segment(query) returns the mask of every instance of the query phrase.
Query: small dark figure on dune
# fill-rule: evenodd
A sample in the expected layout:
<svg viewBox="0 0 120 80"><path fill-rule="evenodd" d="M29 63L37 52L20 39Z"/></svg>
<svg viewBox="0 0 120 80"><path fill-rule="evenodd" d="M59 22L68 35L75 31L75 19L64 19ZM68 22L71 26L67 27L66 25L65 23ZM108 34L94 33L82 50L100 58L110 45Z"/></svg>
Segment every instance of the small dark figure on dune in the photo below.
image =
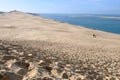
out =
<svg viewBox="0 0 120 80"><path fill-rule="evenodd" d="M96 38L96 36L97 35L93 34L93 38Z"/></svg>

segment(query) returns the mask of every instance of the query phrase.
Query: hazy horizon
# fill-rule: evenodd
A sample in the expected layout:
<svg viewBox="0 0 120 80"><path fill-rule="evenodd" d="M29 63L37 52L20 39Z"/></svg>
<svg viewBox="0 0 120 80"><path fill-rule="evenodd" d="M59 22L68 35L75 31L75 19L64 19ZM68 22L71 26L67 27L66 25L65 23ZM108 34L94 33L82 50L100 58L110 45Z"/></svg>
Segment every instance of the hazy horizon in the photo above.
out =
<svg viewBox="0 0 120 80"><path fill-rule="evenodd" d="M93 14L95 13L91 14L93 13L42 13L32 12L28 12L17 10L18 11L27 13L40 14L56 14L60 15L58 14L63 15L68 15L66 14L70 15L74 14L72 15L120 15L120 13L116 14L118 13L114 14L110 13L106 13L102 14L103 13L99 13ZM8 11L0 11L1 12L8 12L13 11L15 10L12 10Z"/></svg>
<svg viewBox="0 0 120 80"><path fill-rule="evenodd" d="M114 0L62 0L58 1L54 0L51 1L47 0L45 1L41 0L37 1L39 0L19 0L21 1L15 0L3 0L1 1L0 2L0 11L7 12L12 10L16 10L25 12L36 13L44 13L55 14L53 13L58 14L120 14L120 4L119 6L120 1L118 0L112 1Z"/></svg>

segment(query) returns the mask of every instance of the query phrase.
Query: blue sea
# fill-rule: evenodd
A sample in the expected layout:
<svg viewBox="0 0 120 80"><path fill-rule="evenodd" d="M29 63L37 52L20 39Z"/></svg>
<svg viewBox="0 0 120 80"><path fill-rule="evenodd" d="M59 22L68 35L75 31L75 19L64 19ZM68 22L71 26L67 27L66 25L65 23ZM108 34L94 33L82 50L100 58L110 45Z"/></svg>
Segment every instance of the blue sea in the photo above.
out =
<svg viewBox="0 0 120 80"><path fill-rule="evenodd" d="M93 14L95 15L91 14L38 14L43 17L52 19L61 21L62 22L66 22L71 24L83 26L89 28L100 30L108 32L120 34L120 15L101 15Z"/></svg>

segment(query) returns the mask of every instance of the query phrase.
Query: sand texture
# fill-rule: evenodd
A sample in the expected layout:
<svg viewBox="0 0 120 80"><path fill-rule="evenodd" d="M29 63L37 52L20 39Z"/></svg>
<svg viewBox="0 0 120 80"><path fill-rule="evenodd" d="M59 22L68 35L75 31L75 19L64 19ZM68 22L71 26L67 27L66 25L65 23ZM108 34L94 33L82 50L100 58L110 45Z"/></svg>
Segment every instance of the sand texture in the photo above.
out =
<svg viewBox="0 0 120 80"><path fill-rule="evenodd" d="M0 68L0 80L120 80L120 35L92 29L90 29L80 26L73 25L68 23L58 21L37 16L17 11L11 11L11 12L0 14Z"/></svg>

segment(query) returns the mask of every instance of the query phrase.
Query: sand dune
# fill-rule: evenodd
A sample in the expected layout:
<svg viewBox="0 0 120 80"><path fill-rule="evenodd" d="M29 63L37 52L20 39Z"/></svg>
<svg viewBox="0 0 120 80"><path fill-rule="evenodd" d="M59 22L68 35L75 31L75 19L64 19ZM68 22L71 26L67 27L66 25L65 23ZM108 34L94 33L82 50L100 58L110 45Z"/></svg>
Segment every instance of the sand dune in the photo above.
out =
<svg viewBox="0 0 120 80"><path fill-rule="evenodd" d="M60 43L67 43L73 45L83 46L87 48L94 48L92 47L98 48L107 49L108 51L112 49L113 50L118 50L119 53L120 43L120 35L116 34L109 33L101 31L90 29L85 28L81 26L77 26L66 23L61 23L61 22L48 19L32 15L17 11L14 11L12 12L5 13L0 15L0 37L1 39L10 40L31 40L44 41ZM96 36L96 38L93 38L93 34L97 35ZM115 52L117 51L113 51L111 52Z"/></svg>
<svg viewBox="0 0 120 80"><path fill-rule="evenodd" d="M80 26L78 26L62 22L53 20L52 19L48 19L41 17L25 13L17 11L11 11L11 12L0 14L0 38L1 40L10 41L16 41L20 45L26 47L31 47L35 49L40 49L46 52L48 56L51 55L53 55L60 58L62 60L67 60L70 62L74 63L78 63L81 61L85 62L92 63L96 62L94 65L97 66L96 63L98 62L96 61L102 62L102 61L106 63L105 65L109 65L106 62L110 60L110 64L113 64L115 60L117 63L116 68L117 66L117 70L113 68L116 66L112 66L112 69L110 68L112 71L117 71L118 69L120 70L119 66L120 64L119 59L120 61L120 35L101 31L97 30L90 29ZM97 35L95 36L97 37L93 37L93 34ZM111 72L118 74L117 72ZM113 74L109 74L112 75L113 77Z"/></svg>
<svg viewBox="0 0 120 80"><path fill-rule="evenodd" d="M73 25L66 23L61 23L61 22L48 19L43 18L41 17L35 16L28 14L27 14L20 12L8 12L10 13L5 13L0 15L0 28L1 32L0 37L4 39L22 40L41 40L53 42L62 42L60 41L66 42L77 43L81 44L85 43L96 44L105 44L109 45L109 43L114 45L114 43L116 43L118 44L120 39L120 35L108 33L96 30L89 29L82 27ZM92 34L96 34L97 36L97 38L96 39L92 38ZM5 33L4 35L3 37L3 33Z"/></svg>

